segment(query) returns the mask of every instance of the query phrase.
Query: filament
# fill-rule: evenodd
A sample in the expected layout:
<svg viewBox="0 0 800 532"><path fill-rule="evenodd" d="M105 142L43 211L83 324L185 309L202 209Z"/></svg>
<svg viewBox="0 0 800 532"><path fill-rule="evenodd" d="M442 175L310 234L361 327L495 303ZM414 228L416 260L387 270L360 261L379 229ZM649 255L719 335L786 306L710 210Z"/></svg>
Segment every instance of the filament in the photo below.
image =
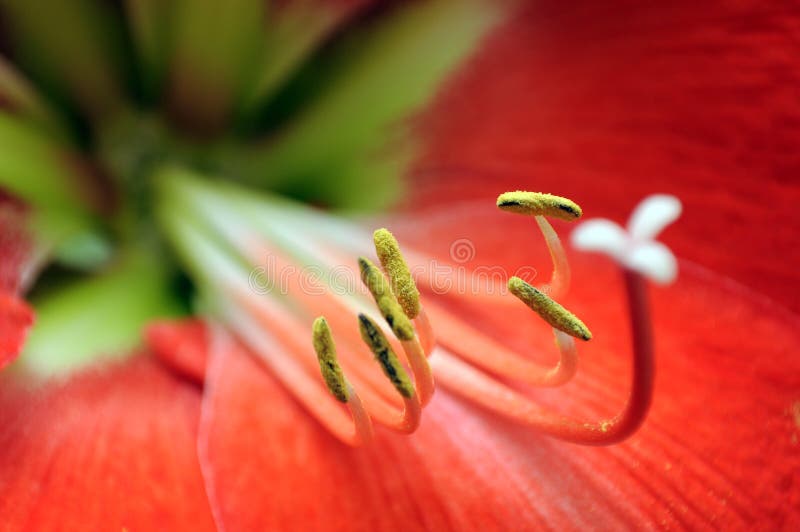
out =
<svg viewBox="0 0 800 532"><path fill-rule="evenodd" d="M562 440L585 445L610 445L625 440L640 427L646 417L652 398L654 374L654 363L652 337L646 294L646 283L640 274L631 270L623 270L631 319L633 363L629 397L618 415L599 421L587 421L575 419L559 414L539 405L502 383L464 362L448 351L440 350L436 359L432 361L441 382L451 390L466 397L491 411L513 419L539 431ZM574 342L573 338L562 333L561 340L568 344Z"/></svg>

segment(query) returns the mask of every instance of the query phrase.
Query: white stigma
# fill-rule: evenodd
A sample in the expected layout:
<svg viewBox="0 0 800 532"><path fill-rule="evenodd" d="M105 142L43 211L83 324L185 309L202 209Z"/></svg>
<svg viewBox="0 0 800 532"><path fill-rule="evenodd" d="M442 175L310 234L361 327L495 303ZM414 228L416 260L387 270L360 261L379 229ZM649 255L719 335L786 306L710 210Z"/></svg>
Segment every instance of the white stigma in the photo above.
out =
<svg viewBox="0 0 800 532"><path fill-rule="evenodd" d="M665 227L673 222L680 216L682 209L680 201L674 196L662 194L646 197L636 208L629 219L626 230L613 221L601 218L588 220L577 227L571 236L572 245L579 250L600 252L608 255L624 267L634 270L659 284L668 284L673 282L677 275L677 260L669 248L654 239Z"/></svg>

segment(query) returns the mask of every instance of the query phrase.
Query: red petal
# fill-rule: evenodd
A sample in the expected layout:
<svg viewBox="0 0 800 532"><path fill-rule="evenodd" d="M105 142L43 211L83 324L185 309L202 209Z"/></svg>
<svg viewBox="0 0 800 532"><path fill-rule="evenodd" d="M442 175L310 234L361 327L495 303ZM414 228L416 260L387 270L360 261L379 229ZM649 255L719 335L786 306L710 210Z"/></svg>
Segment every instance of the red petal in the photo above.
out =
<svg viewBox="0 0 800 532"><path fill-rule="evenodd" d="M28 331L34 320L34 314L31 308L23 301L15 296L0 292L0 370L16 358L22 350Z"/></svg>
<svg viewBox="0 0 800 532"><path fill-rule="evenodd" d="M797 318L758 300L738 285L731 285L691 266L683 270L677 286L652 291L657 345L657 382L652 413L639 433L623 444L608 448L587 448L561 443L472 408L441 387L424 416L422 428L409 438L382 432L372 449L346 449L319 427L265 370L240 350L217 353L212 361L201 429L201 455L213 502L226 529L309 529L348 530L527 528L626 528L647 526L742 529L754 525L779 528L800 519L800 453L800 360L794 355L800 336ZM558 390L527 392L537 400L569 414L596 420L614 413L625 399L630 359L621 285L611 264L583 254L574 261L574 290L565 303L590 325L596 337L583 348L576 381ZM445 252L455 236L470 235L478 255L488 261L508 255L509 241L519 263L548 264L545 246L526 245L536 237L530 220L497 212L491 203L483 210L471 206L468 226L461 215L434 220L415 217L412 228L389 224ZM521 303L516 310L504 305L502 319L485 323L486 332L529 351L550 353L552 336L536 336L518 324L537 322Z"/></svg>
<svg viewBox="0 0 800 532"><path fill-rule="evenodd" d="M208 333L205 323L198 319L161 321L150 324L145 331L145 335L148 346L152 353L173 370L199 383L204 382L207 362L208 338Z"/></svg>
<svg viewBox="0 0 800 532"><path fill-rule="evenodd" d="M195 389L172 378L149 358L138 357L117 365L74 376L64 383L51 382L26 387L17 376L7 375L0 388L0 503L3 526L13 530L214 530L213 524L195 452L199 397Z"/></svg>
<svg viewBox="0 0 800 532"><path fill-rule="evenodd" d="M527 189L558 193L575 199L589 216L607 216L623 222L636 202L651 192L672 192L685 202L685 217L667 232L666 240L679 255L726 274L795 310L800 310L800 283L796 282L800 251L797 245L800 160L800 102L795 92L800 76L797 39L800 11L795 3L735 2L594 2L572 3L530 2L489 38L472 62L460 72L422 119L421 135L428 146L416 169L420 191L413 204L441 208L443 198L478 198L488 202L506 190Z"/></svg>
<svg viewBox="0 0 800 532"><path fill-rule="evenodd" d="M514 518L535 520L541 513L555 510L541 505L540 490L525 490L527 456L507 451L508 436L498 433L498 443L486 437L485 418L467 416L463 407L446 397L440 398L417 436L411 439L380 433L375 446L364 450L345 447L309 418L305 411L244 351L232 349L217 354L210 371L210 390L205 402L200 448L211 496L221 522L227 530L418 530L466 529L497 525L500 505L524 510ZM497 489L497 479L503 476L503 482L523 489Z"/></svg>
<svg viewBox="0 0 800 532"><path fill-rule="evenodd" d="M652 290L657 353L657 377L653 408L642 430L627 443L606 450L573 448L570 458L605 477L617 491L647 512L649 521L674 521L677 525L737 526L760 520L780 525L800 519L800 490L795 489L800 469L800 360L795 355L800 337L800 320L745 287L683 261L677 286ZM573 257L573 291L564 303L579 315L595 333L594 340L582 347L578 377L568 386L549 392L530 393L535 399L558 409L596 419L613 414L624 400L630 357L620 278L609 262L583 253ZM467 233L478 259L472 265L504 266L509 276L521 265L548 265L547 252L530 219L498 212L489 204L469 206L469 227L457 206L453 216L442 214L428 220L415 215L406 226L395 222L392 226L407 243L417 236L417 243L440 255L448 253L450 244ZM521 303L514 309L505 305L492 316L493 307L473 311L489 334L517 347L523 353L553 350L549 334L537 336L537 327L518 325L537 321ZM545 267L537 280L544 281L549 268ZM421 226L426 228L424 241L419 239Z"/></svg>

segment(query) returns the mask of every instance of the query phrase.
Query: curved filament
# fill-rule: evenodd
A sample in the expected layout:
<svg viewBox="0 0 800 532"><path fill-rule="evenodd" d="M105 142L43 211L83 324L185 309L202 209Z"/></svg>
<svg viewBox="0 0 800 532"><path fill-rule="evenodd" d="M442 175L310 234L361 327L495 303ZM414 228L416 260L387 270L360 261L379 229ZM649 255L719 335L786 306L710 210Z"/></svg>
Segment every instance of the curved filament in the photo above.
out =
<svg viewBox="0 0 800 532"><path fill-rule="evenodd" d="M439 370L440 380L455 392L463 394L487 409L516 420L551 436L570 442L587 445L608 445L620 442L634 433L642 425L651 404L654 375L654 364L652 334L648 312L645 283L641 275L631 270L624 270L627 297L630 311L633 346L633 363L630 393L625 405L617 415L601 421L584 421L557 414L541 406L482 372L466 364L457 357L448 352L440 352L433 366ZM565 343L575 343L572 338L565 335Z"/></svg>
<svg viewBox="0 0 800 532"><path fill-rule="evenodd" d="M402 346L412 370L422 406L426 406L429 402L434 394L435 388L432 372L424 349L419 338L415 336L414 340L402 341Z"/></svg>
<svg viewBox="0 0 800 532"><path fill-rule="evenodd" d="M566 294L569 290L571 279L571 272L564 248L557 234L551 225L544 216L536 215L535 219L544 238L550 254L553 265L553 269L549 283L539 289L549 295L556 300Z"/></svg>
<svg viewBox="0 0 800 532"><path fill-rule="evenodd" d="M474 328L436 303L429 303L430 314L435 323L440 343L456 352L464 359L494 374L535 386L546 387L560 386L571 380L577 370L577 355L574 349L563 349L559 343L560 357L554 366L547 366L523 357L494 339Z"/></svg>

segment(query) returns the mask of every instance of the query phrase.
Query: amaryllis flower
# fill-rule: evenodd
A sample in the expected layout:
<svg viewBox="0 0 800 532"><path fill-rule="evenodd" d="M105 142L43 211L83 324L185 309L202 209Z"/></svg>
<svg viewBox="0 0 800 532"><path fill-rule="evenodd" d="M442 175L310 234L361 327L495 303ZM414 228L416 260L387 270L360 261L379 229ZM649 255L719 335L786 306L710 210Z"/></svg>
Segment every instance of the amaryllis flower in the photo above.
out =
<svg viewBox="0 0 800 532"><path fill-rule="evenodd" d="M4 0L0 13L0 312L0 516L6 529L439 530L577 528L791 529L800 519L800 379L797 263L798 199L797 7L757 3L681 4L435 1L131 2L62 1L49 4ZM581 225L580 215L622 223L643 199L655 194L626 227ZM668 206L683 204L681 219L666 229ZM574 250L561 240L611 255Z"/></svg>

